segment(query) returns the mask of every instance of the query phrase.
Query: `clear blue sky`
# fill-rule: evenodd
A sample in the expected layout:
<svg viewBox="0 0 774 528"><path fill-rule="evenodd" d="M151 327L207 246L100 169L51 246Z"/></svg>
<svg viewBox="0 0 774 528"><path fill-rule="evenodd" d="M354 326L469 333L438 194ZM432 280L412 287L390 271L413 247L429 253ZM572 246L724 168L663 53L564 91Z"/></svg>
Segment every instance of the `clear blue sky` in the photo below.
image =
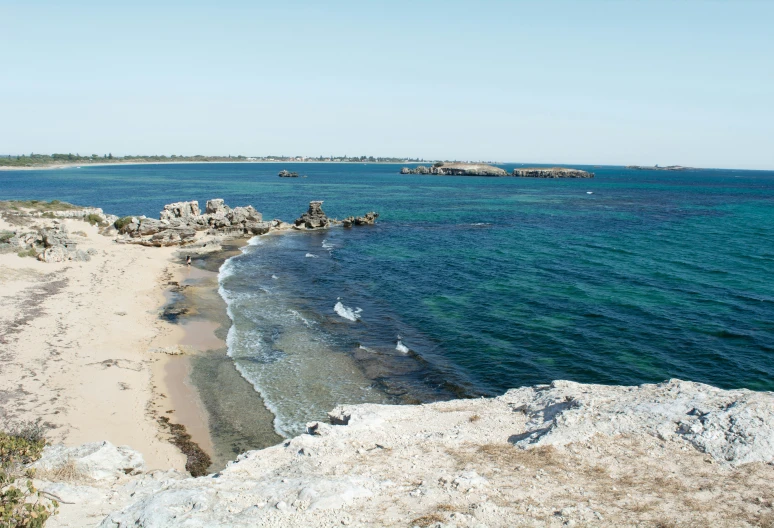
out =
<svg viewBox="0 0 774 528"><path fill-rule="evenodd" d="M653 1L456 1L163 2L0 1L0 153L229 154L388 155L432 158L599 164L681 164L699 167L774 168L774 1Z"/></svg>

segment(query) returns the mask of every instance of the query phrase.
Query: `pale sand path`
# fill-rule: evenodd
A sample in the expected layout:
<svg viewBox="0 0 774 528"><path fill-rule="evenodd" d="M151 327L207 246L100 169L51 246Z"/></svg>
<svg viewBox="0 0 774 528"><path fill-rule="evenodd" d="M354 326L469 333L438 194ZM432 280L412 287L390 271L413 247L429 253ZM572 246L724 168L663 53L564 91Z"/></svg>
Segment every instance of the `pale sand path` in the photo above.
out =
<svg viewBox="0 0 774 528"><path fill-rule="evenodd" d="M96 228L78 220L67 220L68 229L81 249L95 248L99 251L89 262L45 263L11 254L0 254L0 420L33 420L39 418L53 426L48 439L70 445L106 440L117 445L129 445L143 454L148 468L184 468L185 456L168 441L152 413L173 409L172 420L184 423L206 451L211 446L204 412L195 391L187 384L187 362L148 350L177 344L187 337L184 329L158 318L167 283L186 271L173 257L176 248L155 248L118 244L98 234ZM86 237L72 235L76 231L86 232ZM9 229L7 225L0 219L0 229Z"/></svg>

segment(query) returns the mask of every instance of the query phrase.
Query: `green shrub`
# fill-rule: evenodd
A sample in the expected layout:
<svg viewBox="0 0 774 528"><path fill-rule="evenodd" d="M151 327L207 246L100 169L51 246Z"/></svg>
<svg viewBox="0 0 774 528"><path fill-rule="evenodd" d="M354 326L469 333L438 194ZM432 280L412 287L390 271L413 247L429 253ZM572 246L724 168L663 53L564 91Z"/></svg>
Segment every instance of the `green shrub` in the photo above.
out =
<svg viewBox="0 0 774 528"><path fill-rule="evenodd" d="M440 161L433 164L434 167L440 167L444 166L444 162Z"/></svg>
<svg viewBox="0 0 774 528"><path fill-rule="evenodd" d="M34 470L24 467L39 459L46 442L44 436L44 429L39 422L25 422L8 428L6 432L0 432L0 527L42 528L48 518L57 512L58 502L49 498L46 494L36 489L33 484Z"/></svg>
<svg viewBox="0 0 774 528"><path fill-rule="evenodd" d="M29 249L20 251L17 253L19 257L33 257L33 258L37 257L38 253L36 249L35 248L31 248Z"/></svg>
<svg viewBox="0 0 774 528"><path fill-rule="evenodd" d="M125 226L131 223L132 219L131 215L126 217L120 218L114 222L114 225L116 229L120 230Z"/></svg>
<svg viewBox="0 0 774 528"><path fill-rule="evenodd" d="M9 243L10 239L14 236L14 233L9 231L0 231L0 243Z"/></svg>
<svg viewBox="0 0 774 528"><path fill-rule="evenodd" d="M96 214L90 214L84 217L84 219L90 223L92 225L98 225L103 226L104 224L102 217Z"/></svg>

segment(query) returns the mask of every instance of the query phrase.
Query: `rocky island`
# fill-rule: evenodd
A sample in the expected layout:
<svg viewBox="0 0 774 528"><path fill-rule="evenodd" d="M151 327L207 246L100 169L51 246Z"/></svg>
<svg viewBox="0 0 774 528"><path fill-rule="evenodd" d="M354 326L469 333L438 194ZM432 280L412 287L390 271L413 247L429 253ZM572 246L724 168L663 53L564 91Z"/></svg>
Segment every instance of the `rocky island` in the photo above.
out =
<svg viewBox="0 0 774 528"><path fill-rule="evenodd" d="M290 172L286 170L282 169L278 174L279 177L284 178L298 178L299 176L300 175L296 172Z"/></svg>
<svg viewBox="0 0 774 528"><path fill-rule="evenodd" d="M439 162L430 167L420 165L414 168L403 167L399 173L404 174L439 175L472 176L493 176L500 177L509 175L505 170L491 165L471 163L449 163Z"/></svg>
<svg viewBox="0 0 774 528"><path fill-rule="evenodd" d="M518 177L543 178L594 178L594 173L581 170L562 167L552 167L550 168L517 168L513 170L512 175Z"/></svg>
<svg viewBox="0 0 774 528"><path fill-rule="evenodd" d="M645 166L631 165L624 168L634 170L640 170L663 171L684 171L691 170L691 167L686 167L677 165L663 166L656 165L654 166Z"/></svg>
<svg viewBox="0 0 774 528"><path fill-rule="evenodd" d="M438 162L430 167L420 165L414 168L403 167L399 173L404 174L437 175L472 176L486 176L503 177L507 176L541 178L593 178L595 174L583 170L560 167L542 168L515 168L511 174L501 168L484 164L462 163L450 163Z"/></svg>

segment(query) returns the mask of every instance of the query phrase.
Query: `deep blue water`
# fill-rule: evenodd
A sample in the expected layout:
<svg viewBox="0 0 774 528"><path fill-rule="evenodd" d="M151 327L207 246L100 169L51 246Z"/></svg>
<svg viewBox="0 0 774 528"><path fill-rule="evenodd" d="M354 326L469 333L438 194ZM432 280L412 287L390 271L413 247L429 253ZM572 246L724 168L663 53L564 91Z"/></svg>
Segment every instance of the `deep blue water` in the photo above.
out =
<svg viewBox="0 0 774 528"><path fill-rule="evenodd" d="M261 238L229 263L221 283L235 322L230 341L236 363L280 416L278 428L290 433L307 416L299 409L349 401L421 401L458 395L494 395L512 387L561 379L610 384L633 384L677 377L725 387L774 390L774 172L718 170L679 172L633 171L618 167L581 167L596 172L594 180L567 180L399 175L397 165L315 164L211 164L101 167L47 171L0 172L0 199L57 199L101 207L111 213L156 215L166 202L223 197L231 206L252 204L268 218L295 219L312 199L322 199L328 216L339 217L375 210L381 215L377 226ZM283 180L275 176L281 167L309 177ZM341 316L359 308L355 322ZM409 352L398 350L398 338Z"/></svg>

